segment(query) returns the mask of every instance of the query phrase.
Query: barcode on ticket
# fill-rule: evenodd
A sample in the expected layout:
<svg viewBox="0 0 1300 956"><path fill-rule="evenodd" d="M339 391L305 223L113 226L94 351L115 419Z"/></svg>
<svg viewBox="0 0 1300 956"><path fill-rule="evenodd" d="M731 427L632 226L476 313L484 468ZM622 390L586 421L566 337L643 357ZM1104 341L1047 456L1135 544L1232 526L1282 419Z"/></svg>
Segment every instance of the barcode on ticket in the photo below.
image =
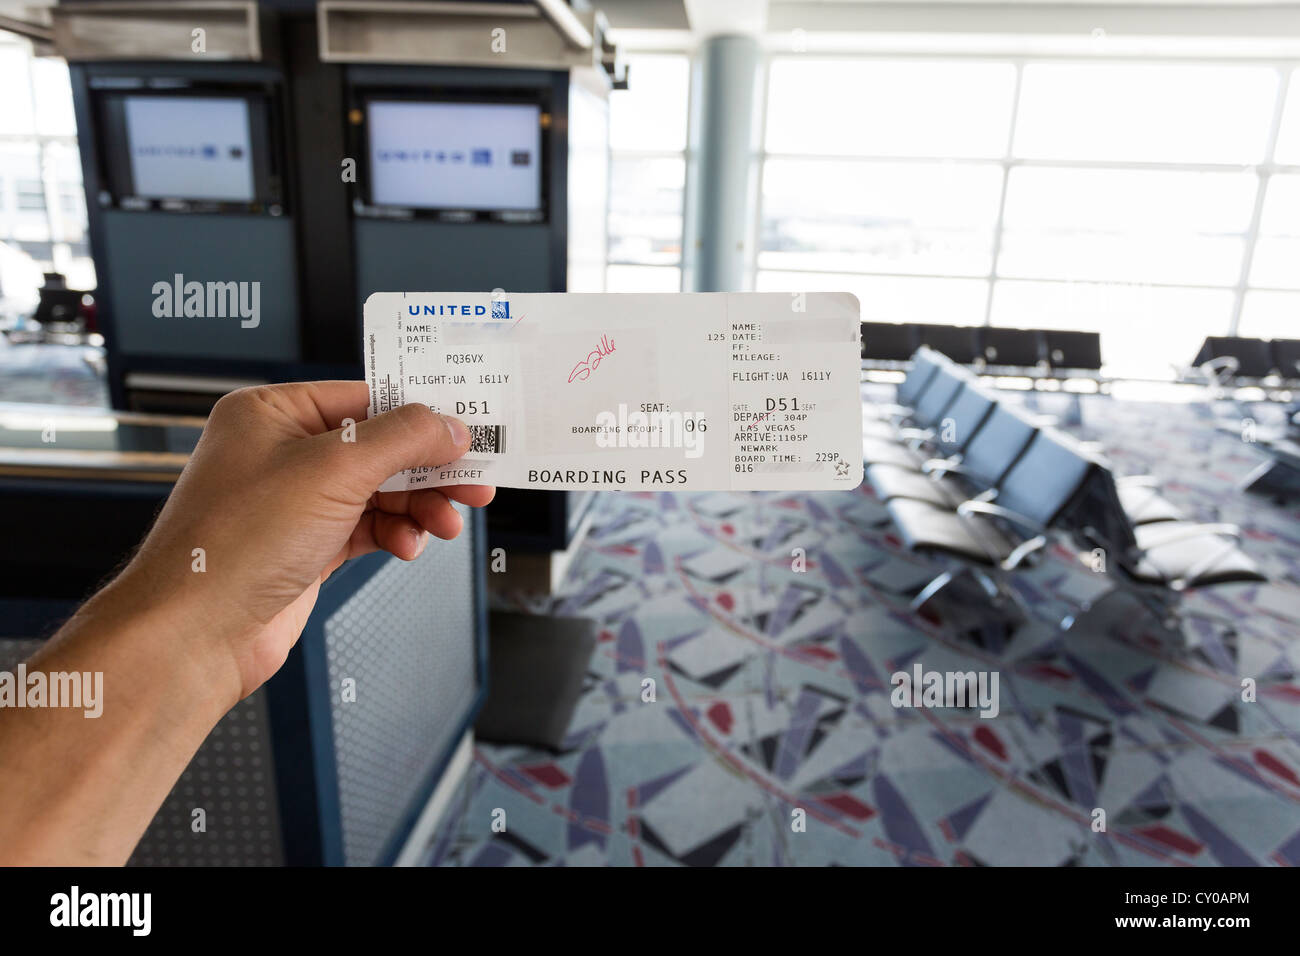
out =
<svg viewBox="0 0 1300 956"><path fill-rule="evenodd" d="M503 454L506 450L506 427L501 425L470 425L469 429L471 434L471 445L468 454L480 453L495 454Z"/></svg>

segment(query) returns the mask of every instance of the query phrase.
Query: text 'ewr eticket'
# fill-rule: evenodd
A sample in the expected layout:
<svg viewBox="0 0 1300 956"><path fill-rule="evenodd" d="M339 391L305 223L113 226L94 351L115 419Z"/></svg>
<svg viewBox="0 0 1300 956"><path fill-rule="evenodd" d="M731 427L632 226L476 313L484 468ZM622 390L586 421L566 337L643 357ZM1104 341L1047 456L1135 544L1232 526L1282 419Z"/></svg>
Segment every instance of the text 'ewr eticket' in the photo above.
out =
<svg viewBox="0 0 1300 956"><path fill-rule="evenodd" d="M537 489L680 490L849 490L862 482L859 303L849 293L550 294L498 293L375 293L364 308L364 347L371 416L414 401L464 421L471 429L472 447L465 456L444 466L409 470L388 480L385 491L470 483Z"/></svg>

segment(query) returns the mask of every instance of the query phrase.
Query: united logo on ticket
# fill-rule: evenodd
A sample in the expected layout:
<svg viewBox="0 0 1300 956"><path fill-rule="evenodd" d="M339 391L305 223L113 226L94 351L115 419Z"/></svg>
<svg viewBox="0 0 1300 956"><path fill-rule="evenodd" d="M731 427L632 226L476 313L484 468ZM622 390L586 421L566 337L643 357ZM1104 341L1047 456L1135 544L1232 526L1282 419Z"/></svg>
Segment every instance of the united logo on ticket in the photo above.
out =
<svg viewBox="0 0 1300 956"><path fill-rule="evenodd" d="M859 304L849 293L584 294L398 293L371 294L364 307L364 346L372 415L415 401L463 420L471 429L472 449L456 463L397 474L381 488L386 491L469 483L533 489L686 490L849 490L862 482Z"/></svg>

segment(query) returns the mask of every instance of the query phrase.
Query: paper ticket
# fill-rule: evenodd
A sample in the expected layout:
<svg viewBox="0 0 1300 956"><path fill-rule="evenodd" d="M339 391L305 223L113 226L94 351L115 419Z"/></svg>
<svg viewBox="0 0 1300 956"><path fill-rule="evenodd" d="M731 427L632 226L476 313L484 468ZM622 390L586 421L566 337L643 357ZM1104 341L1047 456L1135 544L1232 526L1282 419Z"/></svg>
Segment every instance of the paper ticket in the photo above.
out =
<svg viewBox="0 0 1300 956"><path fill-rule="evenodd" d="M859 303L850 293L568 294L375 293L364 307L364 352L372 415L415 401L462 420L472 429L472 450L448 465L404 471L381 486L386 491L457 484L482 484L531 489L679 490L848 490L862 482Z"/></svg>

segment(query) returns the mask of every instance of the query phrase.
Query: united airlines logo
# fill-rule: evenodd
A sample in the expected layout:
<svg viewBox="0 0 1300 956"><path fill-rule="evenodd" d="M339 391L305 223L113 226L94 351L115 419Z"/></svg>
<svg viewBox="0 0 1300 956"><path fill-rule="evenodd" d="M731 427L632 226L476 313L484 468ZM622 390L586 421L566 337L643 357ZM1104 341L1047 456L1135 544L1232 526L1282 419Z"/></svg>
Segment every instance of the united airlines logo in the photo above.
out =
<svg viewBox="0 0 1300 956"><path fill-rule="evenodd" d="M379 149L376 154L378 161L383 162L466 165L480 167L505 166L527 167L531 165L532 154L530 150L510 150L507 156L503 150L494 155L493 149L477 147L468 149Z"/></svg>
<svg viewBox="0 0 1300 956"><path fill-rule="evenodd" d="M152 157L217 159L221 157L222 150L214 144L204 144L200 146L188 145L145 145L137 146L134 151L136 155ZM243 149L237 145L231 145L225 149L226 156L234 161L243 157Z"/></svg>
<svg viewBox="0 0 1300 956"><path fill-rule="evenodd" d="M453 316L482 316L487 310L483 305L452 305L408 305L408 313L413 316L428 315Z"/></svg>
<svg viewBox="0 0 1300 956"><path fill-rule="evenodd" d="M417 305L411 304L406 308L410 316L418 316L480 317L488 313L488 308L483 305L463 305L459 304ZM511 319L509 300L492 300L490 319Z"/></svg>

